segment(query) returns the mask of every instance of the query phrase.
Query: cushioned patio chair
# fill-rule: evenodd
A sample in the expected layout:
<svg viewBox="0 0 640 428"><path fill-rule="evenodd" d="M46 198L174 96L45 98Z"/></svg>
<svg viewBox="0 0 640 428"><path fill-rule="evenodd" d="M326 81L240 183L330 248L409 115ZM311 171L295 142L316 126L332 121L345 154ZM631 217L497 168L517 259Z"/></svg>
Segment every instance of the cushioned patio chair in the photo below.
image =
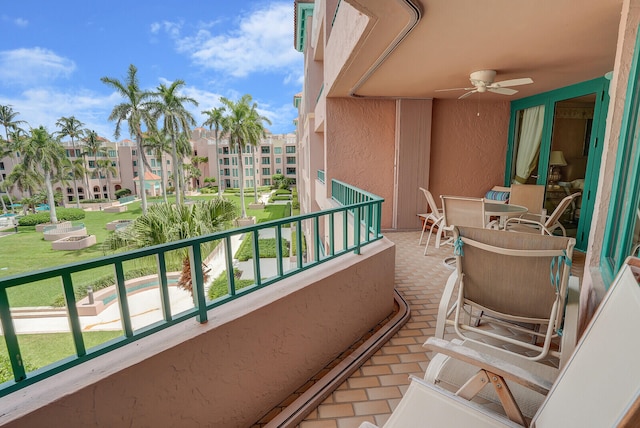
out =
<svg viewBox="0 0 640 428"><path fill-rule="evenodd" d="M525 218L520 218L516 217L508 219L505 223L505 230L528 233L552 235L556 229L560 229L562 232L562 236L566 236L566 230L560 222L561 217L569 207L575 199L579 197L582 193L578 192L565 197L548 217L542 222Z"/></svg>
<svg viewBox="0 0 640 428"><path fill-rule="evenodd" d="M424 346L430 350L463 360L477 367L477 374L457 392L453 393L416 377L411 377L410 386L383 428L428 427L516 427L529 426L537 428L608 427L636 427L640 422L640 366L636 360L640 350L640 336L636 333L640 327L640 288L630 265L639 264L637 259L631 259L623 268L610 288L567 363L552 384L520 367L501 360L437 338L429 338ZM547 396L531 420L524 417L509 387L509 382L517 383ZM493 388L501 398L504 413L470 400L481 388ZM370 423L362 423L361 428L376 427Z"/></svg>
<svg viewBox="0 0 640 428"><path fill-rule="evenodd" d="M540 222L543 222L546 218L546 209L544 208L545 186L540 185L524 184L517 185L515 183L511 188L509 204L523 206L527 208L528 212L520 217Z"/></svg>
<svg viewBox="0 0 640 428"><path fill-rule="evenodd" d="M551 342L561 332L565 302L570 275L570 268L575 239L542 235L524 235L489 229L456 226L453 231L456 262L456 268L447 281L439 307L436 325L436 337L444 338L446 324L452 326L457 336L463 340L481 343L490 342L496 346L518 347L529 351L524 358L534 361L540 360L550 355L560 358L562 350L551 350ZM478 325L487 320L493 324L505 328L493 329ZM452 304L452 296L457 290L457 297ZM515 350L510 352L519 355Z"/></svg>
<svg viewBox="0 0 640 428"><path fill-rule="evenodd" d="M442 209L438 208L432 194L426 189L420 187L419 189L423 192L427 206L427 213L417 214L423 221L422 231L420 236L419 245L422 244L423 237L430 220L429 232L424 253L426 255L434 228L435 228L438 235L444 233L442 229L441 224L443 217ZM440 241L437 237L437 243L436 247L437 249Z"/></svg>
<svg viewBox="0 0 640 428"><path fill-rule="evenodd" d="M443 210L443 218L441 222L441 226L443 230L443 234L438 236L436 240L436 249L441 245L440 238L445 235L445 232L451 234L454 226L458 226L485 227L486 220L484 202L483 198L460 197L456 196L441 195ZM449 243L453 241L449 237L445 243Z"/></svg>

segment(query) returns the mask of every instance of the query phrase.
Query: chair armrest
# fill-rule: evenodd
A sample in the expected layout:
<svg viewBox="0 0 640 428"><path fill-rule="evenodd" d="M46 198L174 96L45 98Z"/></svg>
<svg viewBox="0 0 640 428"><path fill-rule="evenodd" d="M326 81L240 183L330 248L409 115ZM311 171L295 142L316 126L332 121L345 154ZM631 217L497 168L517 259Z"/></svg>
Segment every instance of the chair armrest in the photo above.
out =
<svg viewBox="0 0 640 428"><path fill-rule="evenodd" d="M522 368L496 357L490 356L461 345L457 345L445 340L432 337L425 342L424 347L438 353L444 354L482 369L496 374L503 377L504 379L513 381L541 394L547 395L553 383L533 374Z"/></svg>
<svg viewBox="0 0 640 428"><path fill-rule="evenodd" d="M540 222L534 220L518 217L508 218L505 224L505 230L508 230L510 224L514 223L521 224L526 224L534 226L540 228L541 234L545 234L552 235L550 231L546 227L545 225Z"/></svg>
<svg viewBox="0 0 640 428"><path fill-rule="evenodd" d="M577 336L579 312L580 287L579 278L574 276L569 276L568 286L564 317L563 332L561 340L561 353L559 365L560 369L562 369L575 350L578 338Z"/></svg>
<svg viewBox="0 0 640 428"><path fill-rule="evenodd" d="M444 339L446 320L449 314L449 304L454 290L458 283L458 273L455 269L450 275L447 281L439 304L437 316L435 336Z"/></svg>

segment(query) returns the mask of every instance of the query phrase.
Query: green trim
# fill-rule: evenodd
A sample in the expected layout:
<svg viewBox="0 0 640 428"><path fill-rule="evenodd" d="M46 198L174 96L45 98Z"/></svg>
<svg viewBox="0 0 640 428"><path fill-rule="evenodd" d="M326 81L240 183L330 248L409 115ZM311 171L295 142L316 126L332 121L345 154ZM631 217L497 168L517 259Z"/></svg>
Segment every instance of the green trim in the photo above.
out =
<svg viewBox="0 0 640 428"><path fill-rule="evenodd" d="M304 47L305 41L308 31L306 27L306 18L313 15L314 3L297 3L297 12L296 16L297 20L296 24L295 47L299 52L304 52Z"/></svg>
<svg viewBox="0 0 640 428"><path fill-rule="evenodd" d="M516 130L516 117L518 111L532 107L542 105L545 109L545 115L539 159L538 171L547 171L552 139L555 104L561 101L590 94L596 94L593 128L590 144L587 169L589 173L589 180L584 187L583 206L578 227L576 241L576 249L586 250L597 188L606 120L609 98L608 93L609 81L605 77L601 77L518 100L511 102L511 114L509 126L509 137L507 151L507 161L504 178L504 185L508 186L511 179L514 162L514 145ZM540 185L547 185L547 174L539 174L536 183Z"/></svg>
<svg viewBox="0 0 640 428"><path fill-rule="evenodd" d="M600 262L600 268L603 279L607 288L624 262L631 249L633 231L636 221L636 210L639 204L638 195L640 191L640 184L638 178L640 171L639 147L637 132L640 104L640 30L637 34L632 64L630 69L620 136L616 159L616 163L608 214L605 229L603 246Z"/></svg>

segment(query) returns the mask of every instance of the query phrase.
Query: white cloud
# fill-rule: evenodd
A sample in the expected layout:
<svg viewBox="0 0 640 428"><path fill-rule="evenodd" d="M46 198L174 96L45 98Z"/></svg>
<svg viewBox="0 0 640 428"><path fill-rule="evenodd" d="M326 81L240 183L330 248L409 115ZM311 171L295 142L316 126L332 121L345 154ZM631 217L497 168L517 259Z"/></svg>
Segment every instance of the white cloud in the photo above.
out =
<svg viewBox="0 0 640 428"><path fill-rule="evenodd" d="M115 123L110 123L107 119L113 106L122 100L116 93L106 96L98 94L91 91L65 92L41 88L28 90L13 98L7 98L0 96L0 105L11 105L14 111L19 113L18 120L24 120L32 127L45 126L50 133L58 130L55 125L59 118L65 116L74 116L85 124L85 128L93 129L100 135L112 141ZM121 138L126 138L128 134L128 128L124 127Z"/></svg>
<svg viewBox="0 0 640 428"><path fill-rule="evenodd" d="M162 30L166 33L173 38L176 38L180 36L180 32L183 25L183 22L177 22L163 21L161 22L155 22L151 24L150 28L151 34L158 34Z"/></svg>
<svg viewBox="0 0 640 428"><path fill-rule="evenodd" d="M20 27L24 27L28 26L28 20L21 18L17 18L13 21L16 26Z"/></svg>
<svg viewBox="0 0 640 428"><path fill-rule="evenodd" d="M293 20L293 8L290 2L270 4L239 18L237 27L221 34L212 34L203 24L194 35L185 37L177 37L175 32L170 34L175 38L178 51L189 55L194 63L205 68L220 71L235 77L244 77L255 72L265 72L285 70L302 67L302 55L294 49L292 40L291 27Z"/></svg>
<svg viewBox="0 0 640 428"><path fill-rule="evenodd" d="M41 84L47 82L53 81L59 78L67 78L75 71L76 67L74 61L60 56L50 50L36 47L34 48L23 48L6 51L0 51L0 81L6 84L31 85L36 83Z"/></svg>

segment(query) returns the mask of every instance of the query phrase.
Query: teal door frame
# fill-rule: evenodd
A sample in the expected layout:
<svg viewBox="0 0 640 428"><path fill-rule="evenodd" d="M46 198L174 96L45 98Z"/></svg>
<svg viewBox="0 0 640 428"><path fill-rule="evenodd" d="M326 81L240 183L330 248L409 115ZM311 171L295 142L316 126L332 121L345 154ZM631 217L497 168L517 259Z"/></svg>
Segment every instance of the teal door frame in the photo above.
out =
<svg viewBox="0 0 640 428"><path fill-rule="evenodd" d="M588 81L511 102L511 112L507 153L507 162L504 179L505 186L510 185L513 163L517 112L531 107L543 105L545 109L544 114L544 121L540 149L538 171L547 171L552 138L556 102L596 93L596 98L591 137L589 144L589 152L584 185L580 218L576 239L576 249L586 251L596 195L606 121L609 99L608 91L609 81L604 77ZM547 174L540 173L538 177L536 183L540 185L547 185Z"/></svg>

